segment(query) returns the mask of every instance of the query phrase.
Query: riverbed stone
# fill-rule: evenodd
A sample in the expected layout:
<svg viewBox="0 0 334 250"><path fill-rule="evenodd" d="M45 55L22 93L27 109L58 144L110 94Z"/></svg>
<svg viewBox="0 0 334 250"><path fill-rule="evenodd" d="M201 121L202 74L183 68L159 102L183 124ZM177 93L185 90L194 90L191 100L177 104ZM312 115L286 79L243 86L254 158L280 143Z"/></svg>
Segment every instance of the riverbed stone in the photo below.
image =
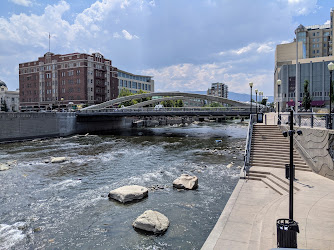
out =
<svg viewBox="0 0 334 250"><path fill-rule="evenodd" d="M5 171L10 169L10 167L6 164L0 163L0 171Z"/></svg>
<svg viewBox="0 0 334 250"><path fill-rule="evenodd" d="M125 186L115 189L111 191L110 192L108 196L109 198L114 199L120 202L124 203L129 202L135 200L139 200L144 198L148 196L148 189L145 187L137 185L128 185L130 186Z"/></svg>
<svg viewBox="0 0 334 250"><path fill-rule="evenodd" d="M156 211L151 210L147 210L137 218L133 223L133 227L139 229L157 234L159 234L163 233L167 230L169 225L169 221L167 217L161 213Z"/></svg>
<svg viewBox="0 0 334 250"><path fill-rule="evenodd" d="M196 189L198 186L198 179L196 176L192 176L187 174L182 174L182 175L173 181L173 187L177 188L178 189Z"/></svg>
<svg viewBox="0 0 334 250"><path fill-rule="evenodd" d="M66 157L51 157L51 163L62 163L68 160L68 158Z"/></svg>

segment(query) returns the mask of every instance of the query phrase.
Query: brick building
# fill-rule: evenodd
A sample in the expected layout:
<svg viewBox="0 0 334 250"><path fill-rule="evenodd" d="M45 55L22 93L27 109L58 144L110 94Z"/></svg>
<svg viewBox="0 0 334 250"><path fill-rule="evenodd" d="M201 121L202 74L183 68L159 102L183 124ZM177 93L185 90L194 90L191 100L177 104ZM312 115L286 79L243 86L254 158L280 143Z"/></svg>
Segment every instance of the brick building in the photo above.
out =
<svg viewBox="0 0 334 250"><path fill-rule="evenodd" d="M61 55L48 52L43 57L39 57L37 61L28 62L19 64L20 107L22 111L29 110L48 109L65 106L69 104L78 104L89 105L99 103L117 98L118 94L118 75L117 68L112 66L112 61L104 58L100 53L94 53L91 55L83 53L76 53Z"/></svg>

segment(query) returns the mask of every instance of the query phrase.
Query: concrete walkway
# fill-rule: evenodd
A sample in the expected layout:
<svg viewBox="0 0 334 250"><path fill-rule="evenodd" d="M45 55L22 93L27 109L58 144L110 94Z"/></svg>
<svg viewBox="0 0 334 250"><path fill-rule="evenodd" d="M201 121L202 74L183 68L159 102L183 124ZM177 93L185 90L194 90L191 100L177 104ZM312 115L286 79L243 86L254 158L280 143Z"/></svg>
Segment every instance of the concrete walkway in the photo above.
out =
<svg viewBox="0 0 334 250"><path fill-rule="evenodd" d="M280 195L260 181L243 179L240 179L216 225L201 249L268 249L275 248L277 243L276 228L276 219L289 218L289 194ZM296 177L295 186L299 188L299 191L295 191L294 200L294 220L299 223L300 232L297 236L298 248L309 249L334 249L334 181L311 172L300 171L296 171ZM280 176L284 179L284 169L271 169L275 175ZM264 169L268 172L268 167Z"/></svg>
<svg viewBox="0 0 334 250"><path fill-rule="evenodd" d="M289 193L280 194L271 188L262 181L245 179L240 179L236 187L215 226L202 248L203 250L212 249L269 249L277 247L276 220L289 217ZM334 181L311 172L296 170L296 180L293 186L297 188L294 193L294 220L299 223L300 232L297 236L298 248L305 249L334 249ZM252 167L251 171L264 171L269 172L281 180L285 180L285 169L280 168L262 167ZM273 120L271 116L267 121Z"/></svg>

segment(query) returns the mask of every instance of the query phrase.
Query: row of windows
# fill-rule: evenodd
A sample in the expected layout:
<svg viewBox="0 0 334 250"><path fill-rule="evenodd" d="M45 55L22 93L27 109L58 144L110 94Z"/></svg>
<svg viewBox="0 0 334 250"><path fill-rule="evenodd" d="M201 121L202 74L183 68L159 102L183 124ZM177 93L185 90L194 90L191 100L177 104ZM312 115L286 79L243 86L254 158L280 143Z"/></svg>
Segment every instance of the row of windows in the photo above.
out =
<svg viewBox="0 0 334 250"><path fill-rule="evenodd" d="M118 76L120 77L127 78L140 81L149 82L150 82L151 78L150 77L136 76L135 76L128 74L120 72L118 72Z"/></svg>
<svg viewBox="0 0 334 250"><path fill-rule="evenodd" d="M121 87L131 88L135 89L139 89L151 91L151 85L149 84L143 84L139 82L137 83L138 82L133 82L125 80L120 80L119 85Z"/></svg>
<svg viewBox="0 0 334 250"><path fill-rule="evenodd" d="M313 91L312 96L317 97L322 97L322 93L321 91L319 92L314 92ZM289 92L288 96L289 98L291 97L295 97L295 92ZM304 97L305 94L304 93L300 93L300 97ZM325 92L325 96L329 96L329 92ZM285 96L286 98L286 95Z"/></svg>

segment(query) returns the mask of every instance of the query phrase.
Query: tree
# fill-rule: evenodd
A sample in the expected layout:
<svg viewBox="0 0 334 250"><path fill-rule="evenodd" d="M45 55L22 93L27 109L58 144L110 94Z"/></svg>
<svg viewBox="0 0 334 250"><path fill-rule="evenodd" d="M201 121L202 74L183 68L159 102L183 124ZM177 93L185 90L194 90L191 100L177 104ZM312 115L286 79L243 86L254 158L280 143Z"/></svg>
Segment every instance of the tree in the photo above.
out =
<svg viewBox="0 0 334 250"><path fill-rule="evenodd" d="M4 100L2 101L1 102L1 106L0 104L1 108L1 111L8 112L9 110L5 100Z"/></svg>
<svg viewBox="0 0 334 250"><path fill-rule="evenodd" d="M146 97L148 98L135 99L128 101L122 102L119 106L120 108L123 104L123 106L129 106L134 105L141 102L146 101L151 99L151 97ZM123 88L120 92L118 98L128 96L139 94L148 93L141 90L140 90L136 93L132 93L130 90Z"/></svg>
<svg viewBox="0 0 334 250"><path fill-rule="evenodd" d="M184 104L182 100L178 100L177 102L176 100L176 107L184 107Z"/></svg>
<svg viewBox="0 0 334 250"><path fill-rule="evenodd" d="M309 88L309 84L308 80L305 80L304 83L304 95L302 103L302 107L303 106L305 110L309 110L311 107L311 102L312 100L310 96Z"/></svg>
<svg viewBox="0 0 334 250"><path fill-rule="evenodd" d="M267 100L266 98L263 98L261 104L265 106L266 106Z"/></svg>

